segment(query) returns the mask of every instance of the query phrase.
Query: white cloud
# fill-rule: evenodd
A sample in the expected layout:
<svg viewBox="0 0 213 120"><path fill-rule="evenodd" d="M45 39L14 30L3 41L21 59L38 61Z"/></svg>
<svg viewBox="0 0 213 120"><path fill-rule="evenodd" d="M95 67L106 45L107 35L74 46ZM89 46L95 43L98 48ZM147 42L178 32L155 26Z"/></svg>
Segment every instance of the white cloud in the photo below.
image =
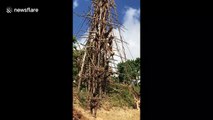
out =
<svg viewBox="0 0 213 120"><path fill-rule="evenodd" d="M86 44L89 33L89 29L87 29L85 33L81 34L79 34L77 40L78 40L78 44L77 49L83 49L85 44Z"/></svg>
<svg viewBox="0 0 213 120"><path fill-rule="evenodd" d="M77 6L78 8L78 0L74 0L73 6L74 10Z"/></svg>
<svg viewBox="0 0 213 120"><path fill-rule="evenodd" d="M134 59L138 57L140 57L140 9L136 9L129 7L126 11L123 19L123 23L122 25L127 29L123 32L122 30L121 33L122 37L128 44L128 45L124 43L125 44L124 46L125 52L127 59ZM120 39L118 29L115 29L114 32L116 37ZM115 57L116 60L118 60L118 62L122 62L121 61L118 57ZM122 50L122 48L118 48ZM129 51L128 49L129 47ZM116 54L118 54L117 52ZM120 45L121 46L121 43Z"/></svg>
<svg viewBox="0 0 213 120"><path fill-rule="evenodd" d="M131 51L132 57L131 56L129 52L127 51L126 50L127 58L130 59L133 57L133 59L134 59L138 57L140 57L140 9L128 8L128 9L125 14L124 19L123 27L124 25L126 29L127 28L126 32L123 33L124 38L129 44L128 46Z"/></svg>

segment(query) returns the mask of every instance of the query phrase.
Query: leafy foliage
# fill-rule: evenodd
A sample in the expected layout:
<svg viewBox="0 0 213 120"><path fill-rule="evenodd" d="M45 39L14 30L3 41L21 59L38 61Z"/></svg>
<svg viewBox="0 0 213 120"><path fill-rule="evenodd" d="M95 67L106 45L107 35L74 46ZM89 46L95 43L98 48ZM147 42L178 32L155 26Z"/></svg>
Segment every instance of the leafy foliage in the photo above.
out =
<svg viewBox="0 0 213 120"><path fill-rule="evenodd" d="M83 53L83 51L82 50L78 50L76 46L77 42L76 36L75 38L73 35L73 79L75 80L78 73L79 73L80 69L80 61L82 60L80 60Z"/></svg>
<svg viewBox="0 0 213 120"><path fill-rule="evenodd" d="M127 60L126 62L122 62L117 65L118 69L119 77L118 75L119 82L125 83L129 83L133 82L131 80L135 79L139 79L138 78L140 75L139 70L140 72L140 58L136 58L135 60Z"/></svg>
<svg viewBox="0 0 213 120"><path fill-rule="evenodd" d="M134 99L132 94L130 90L129 90L127 86L120 84L122 83L116 83L118 84L113 84L109 87L111 88L109 94L108 100L110 104L114 107L135 107ZM138 91L139 89L140 91L140 87L138 86L133 87Z"/></svg>

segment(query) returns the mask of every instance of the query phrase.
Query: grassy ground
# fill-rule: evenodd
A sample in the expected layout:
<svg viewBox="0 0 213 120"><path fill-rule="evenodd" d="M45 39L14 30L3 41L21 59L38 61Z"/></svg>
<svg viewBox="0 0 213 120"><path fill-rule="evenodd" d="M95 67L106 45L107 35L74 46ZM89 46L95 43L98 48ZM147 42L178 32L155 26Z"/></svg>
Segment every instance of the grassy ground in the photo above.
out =
<svg viewBox="0 0 213 120"><path fill-rule="evenodd" d="M106 110L102 108L97 111L97 118L92 117L92 115L91 115L89 110L86 110L79 106L75 104L74 105L74 109L78 112L74 112L77 114L77 113L81 115L77 115L82 117L78 117L81 119L79 120L140 120L140 111L136 110L137 109L133 109L125 108L127 109L116 107L114 107L109 110Z"/></svg>
<svg viewBox="0 0 213 120"><path fill-rule="evenodd" d="M135 108L135 104L134 99L131 93L127 87L123 85L119 84L112 84L114 85L110 85L110 87L108 89L108 93L102 101L103 106L108 107L122 107ZM80 93L79 104L82 106L80 107L86 108L87 103L85 102L87 101L86 98L86 94L87 94L84 90L84 88ZM135 90L139 92L140 88L141 87L137 86L136 85ZM73 88L74 94L76 90L76 89L77 88ZM75 99L74 102L76 102Z"/></svg>
<svg viewBox="0 0 213 120"><path fill-rule="evenodd" d="M101 108L97 111L97 118L94 120L139 120L140 118L140 111L139 111L133 108L135 108L134 100L131 93L129 92L128 88L125 87L118 84L115 84L109 88L108 87L109 91L108 96L104 98L101 102L102 104ZM81 98L77 99L75 91L76 87L72 90L74 91L73 94L74 98L73 101L74 105L73 105L75 110L74 111L76 114L76 116L84 116L79 120L92 120L94 119L90 113L90 112L87 107L86 98L86 93L83 89L81 93L80 92L80 97ZM139 88L135 88L138 90L139 90Z"/></svg>

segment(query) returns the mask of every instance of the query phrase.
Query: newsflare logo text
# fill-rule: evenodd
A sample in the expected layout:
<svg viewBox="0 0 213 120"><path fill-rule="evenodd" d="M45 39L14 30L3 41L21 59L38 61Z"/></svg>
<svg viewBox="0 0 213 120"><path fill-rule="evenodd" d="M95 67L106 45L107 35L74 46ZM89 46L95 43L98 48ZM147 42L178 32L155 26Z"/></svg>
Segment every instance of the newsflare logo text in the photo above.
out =
<svg viewBox="0 0 213 120"><path fill-rule="evenodd" d="M17 8L7 7L6 9L6 13L11 13L15 12L18 13L22 12L27 13L27 12L31 13L35 12L36 13L40 10L37 8L29 8L31 7L23 8Z"/></svg>

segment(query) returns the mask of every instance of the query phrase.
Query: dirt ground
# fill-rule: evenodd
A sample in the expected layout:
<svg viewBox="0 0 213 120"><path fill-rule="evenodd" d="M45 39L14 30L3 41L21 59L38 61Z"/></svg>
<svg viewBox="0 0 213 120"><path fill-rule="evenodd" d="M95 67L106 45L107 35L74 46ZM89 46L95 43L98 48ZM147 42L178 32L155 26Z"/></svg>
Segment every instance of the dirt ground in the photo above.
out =
<svg viewBox="0 0 213 120"><path fill-rule="evenodd" d="M97 117L95 118L91 116L93 115L91 115L89 110L85 110L80 107L76 105L74 105L74 109L73 113L75 113L72 115L79 116L80 116L80 119L75 117L75 119L73 117L73 120L136 120L140 120L140 111L139 111L135 109L125 109L117 108L113 108L108 111L107 111L103 109L99 109L97 112Z"/></svg>

